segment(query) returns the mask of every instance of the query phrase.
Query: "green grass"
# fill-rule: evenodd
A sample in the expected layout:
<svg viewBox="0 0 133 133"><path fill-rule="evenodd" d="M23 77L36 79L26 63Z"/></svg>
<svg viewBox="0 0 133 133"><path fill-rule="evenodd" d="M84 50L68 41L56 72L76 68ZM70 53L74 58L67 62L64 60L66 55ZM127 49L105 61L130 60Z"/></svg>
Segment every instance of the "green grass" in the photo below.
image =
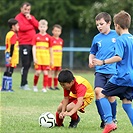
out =
<svg viewBox="0 0 133 133"><path fill-rule="evenodd" d="M1 106L0 107L1 113L0 117L1 123L0 122L1 129L0 133L100 133L103 131L99 128L100 122L99 116L98 114L93 100L92 104L86 107L86 113L82 114L83 113L79 113L80 117L81 117L81 121L76 129L69 129L68 127L70 119L69 117L65 117L64 123L65 127L61 127L59 128L55 127L50 129L50 128L39 127L38 120L39 117L41 113L46 112L50 112L54 114L55 114L58 105L62 99L63 97L63 90L57 91L48 91L47 93L43 93L41 92L42 86L42 76L40 77L38 85L39 90L40 91L36 93L32 91L26 91L19 89L20 81L20 72L16 72L16 70L15 69L13 76L13 89L16 91L13 93L6 92L2 92L0 93L1 99L0 99ZM122 101L118 100L118 111L117 115L118 123L118 129L113 133L133 133L133 128L130 123L126 115L121 106L121 102ZM92 72L75 72L76 75L81 75L89 80L93 86L94 76ZM31 88L33 83L33 78L34 72L30 71L28 79L29 79L29 84ZM2 72L0 76L2 77Z"/></svg>

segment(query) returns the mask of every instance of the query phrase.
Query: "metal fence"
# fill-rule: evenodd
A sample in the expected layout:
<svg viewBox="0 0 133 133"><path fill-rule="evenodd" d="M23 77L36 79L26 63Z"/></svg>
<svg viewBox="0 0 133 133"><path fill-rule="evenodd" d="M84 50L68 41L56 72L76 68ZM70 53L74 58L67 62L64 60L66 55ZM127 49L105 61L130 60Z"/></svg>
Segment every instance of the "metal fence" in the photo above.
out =
<svg viewBox="0 0 133 133"><path fill-rule="evenodd" d="M91 48L85 47L63 47L63 58L62 63L63 61L62 66L63 68L76 69L80 69L84 70L88 69L88 57L90 49ZM4 58L4 54L5 46L0 46L0 59L1 57L0 61L0 63L1 61L0 66L4 66L4 62L5 62Z"/></svg>

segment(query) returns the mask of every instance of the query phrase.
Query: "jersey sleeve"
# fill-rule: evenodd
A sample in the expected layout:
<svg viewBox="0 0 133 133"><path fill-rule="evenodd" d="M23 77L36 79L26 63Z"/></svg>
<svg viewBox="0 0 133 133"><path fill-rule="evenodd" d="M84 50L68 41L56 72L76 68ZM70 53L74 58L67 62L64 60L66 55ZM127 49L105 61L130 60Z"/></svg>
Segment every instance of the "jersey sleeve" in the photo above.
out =
<svg viewBox="0 0 133 133"><path fill-rule="evenodd" d="M87 89L85 85L81 84L79 84L76 89L77 91L77 98L80 97L84 97Z"/></svg>
<svg viewBox="0 0 133 133"><path fill-rule="evenodd" d="M90 51L90 54L96 55L97 51L98 51L98 47L96 43L95 44L95 39L93 39L92 44Z"/></svg>
<svg viewBox="0 0 133 133"><path fill-rule="evenodd" d="M51 36L49 34L49 45L50 49L53 45L52 39L53 40Z"/></svg>
<svg viewBox="0 0 133 133"><path fill-rule="evenodd" d="M15 33L11 38L10 41L11 46L12 45L16 44L17 38Z"/></svg>
<svg viewBox="0 0 133 133"><path fill-rule="evenodd" d="M39 26L38 21L34 16L30 16L33 18L29 20L32 25L33 25L36 30L38 29L38 24Z"/></svg>
<svg viewBox="0 0 133 133"><path fill-rule="evenodd" d="M115 55L117 55L121 57L122 59L123 57L124 51L124 47L122 43L123 43L121 40L117 39L115 47Z"/></svg>

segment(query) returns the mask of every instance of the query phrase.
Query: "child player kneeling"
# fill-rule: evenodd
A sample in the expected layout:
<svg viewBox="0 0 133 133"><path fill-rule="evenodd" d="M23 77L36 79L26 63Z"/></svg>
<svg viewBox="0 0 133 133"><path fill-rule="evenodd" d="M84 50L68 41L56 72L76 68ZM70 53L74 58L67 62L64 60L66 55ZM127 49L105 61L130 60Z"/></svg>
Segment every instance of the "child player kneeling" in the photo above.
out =
<svg viewBox="0 0 133 133"><path fill-rule="evenodd" d="M62 70L59 74L58 76L58 80L60 84L64 91L64 98L60 104L59 105L57 109L56 116L56 126L65 126L63 125L63 121L66 115L71 117L71 121L69 125L69 128L76 128L79 122L80 122L80 118L77 113L79 111L83 113L85 112L84 109L85 107L91 103L94 97L94 93L92 87L88 81L82 77L80 76L74 76L71 71L67 70Z"/></svg>

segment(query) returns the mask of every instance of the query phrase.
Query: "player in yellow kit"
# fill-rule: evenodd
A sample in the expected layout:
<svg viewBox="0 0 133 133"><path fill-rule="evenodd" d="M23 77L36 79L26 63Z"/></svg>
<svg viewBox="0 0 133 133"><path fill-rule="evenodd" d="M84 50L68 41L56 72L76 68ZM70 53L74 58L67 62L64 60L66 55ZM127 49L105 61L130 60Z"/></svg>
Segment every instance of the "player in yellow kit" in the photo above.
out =
<svg viewBox="0 0 133 133"><path fill-rule="evenodd" d="M3 76L2 87L1 91L13 91L12 86L12 76L14 69L17 65L19 61L19 54L18 39L17 33L19 29L18 22L16 19L12 18L8 20L8 24L10 28L10 30L6 35L5 43L6 45L5 55L6 65L6 71L5 71Z"/></svg>
<svg viewBox="0 0 133 133"><path fill-rule="evenodd" d="M53 26L52 32L53 36L52 37L52 43L53 55L54 63L52 67L51 65L51 71L49 72L49 76L48 85L49 89L54 90L59 90L58 85L58 73L60 72L62 64L62 56L63 52L62 54L62 49L64 42L62 38L60 38L61 33L62 31L62 27L60 25L56 24ZM53 84L54 88L52 88L52 80L55 82Z"/></svg>
<svg viewBox="0 0 133 133"><path fill-rule="evenodd" d="M51 37L50 35L46 33L48 27L48 23L45 19L39 21L39 28L40 32L38 34L37 33L33 39L33 58L35 66L35 69L34 82L33 90L36 92L38 91L37 86L38 80L41 72L43 72L43 87L42 92L46 92L47 91L46 89L48 85L48 72L50 68L53 64L52 46L51 43Z"/></svg>
<svg viewBox="0 0 133 133"><path fill-rule="evenodd" d="M76 128L78 123L79 123L80 119L80 118L77 113L79 111L83 113L85 112L84 109L87 106L91 103L94 97L94 92L92 87L88 81L84 78L80 76L74 76L71 71L67 70L63 70L59 73L58 80L64 91L64 98L60 104L59 105L57 109L56 116L56 126L63 126L63 121L65 116L69 116L71 117L71 121L69 127L70 128Z"/></svg>

